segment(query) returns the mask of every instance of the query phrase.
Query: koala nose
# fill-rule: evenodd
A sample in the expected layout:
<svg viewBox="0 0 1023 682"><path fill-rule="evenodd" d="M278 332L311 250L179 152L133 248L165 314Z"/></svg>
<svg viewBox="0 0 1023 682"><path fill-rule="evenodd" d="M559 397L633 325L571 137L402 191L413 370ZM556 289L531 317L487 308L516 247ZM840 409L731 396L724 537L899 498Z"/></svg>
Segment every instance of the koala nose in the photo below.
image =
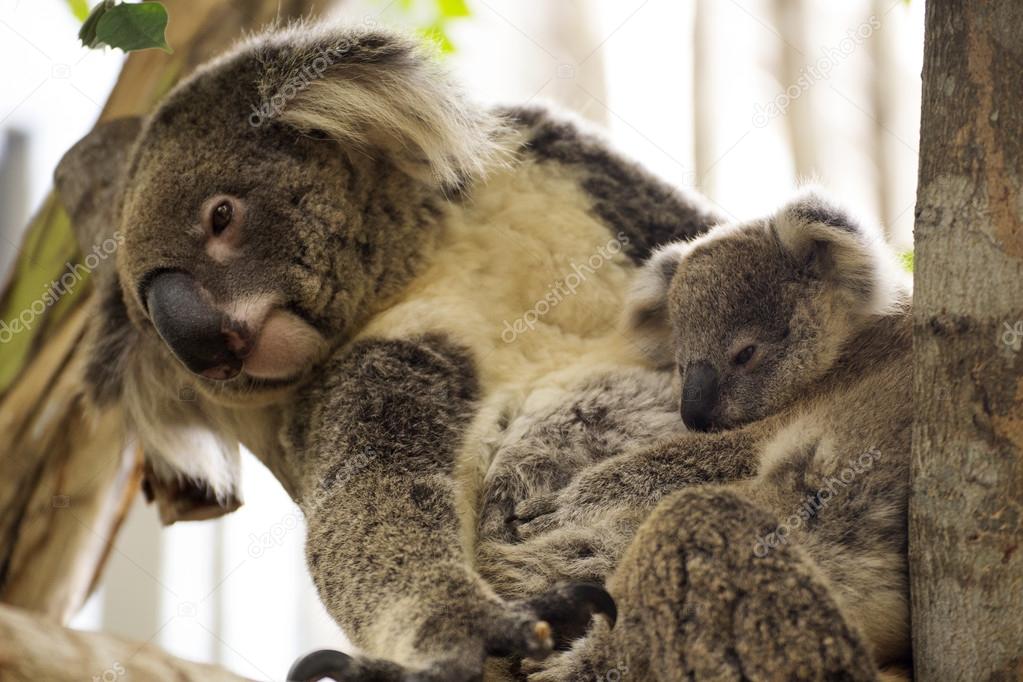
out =
<svg viewBox="0 0 1023 682"><path fill-rule="evenodd" d="M177 358L192 372L210 379L227 380L237 375L242 367L245 342L238 329L233 329L228 317L208 303L202 295L199 285L191 275L178 271L167 271L156 275L147 286L145 294L149 315L158 333Z"/></svg>
<svg viewBox="0 0 1023 682"><path fill-rule="evenodd" d="M717 402L718 380L717 372L708 362L701 361L691 364L686 368L680 409L683 422L687 428L697 431L706 431L710 429L713 423L712 414Z"/></svg>

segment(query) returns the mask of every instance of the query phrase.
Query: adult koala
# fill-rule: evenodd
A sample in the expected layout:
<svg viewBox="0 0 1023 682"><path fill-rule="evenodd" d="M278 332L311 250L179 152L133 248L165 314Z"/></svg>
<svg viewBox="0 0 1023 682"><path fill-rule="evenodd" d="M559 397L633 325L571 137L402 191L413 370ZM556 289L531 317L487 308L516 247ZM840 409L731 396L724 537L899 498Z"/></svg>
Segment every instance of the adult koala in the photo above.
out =
<svg viewBox="0 0 1023 682"><path fill-rule="evenodd" d="M541 657L583 632L593 612L614 612L602 589L575 584L512 600L503 598L474 569L477 535L502 536L504 520L525 497L561 488L581 466L681 430L666 373L653 372L615 327L630 274L656 244L701 233L719 219L714 212L613 154L598 140L540 110L480 110L469 105L413 41L387 33L298 25L249 40L180 84L145 121L121 120L98 128L69 152L57 170L57 183L84 246L113 232L122 240L115 272L96 272L99 294L87 378L96 403L123 402L147 455L147 489L160 503L164 520L206 517L237 505L237 444L242 442L274 472L308 518L308 565L328 611L367 656L335 663L346 679L479 680L487 655ZM196 456L196 439L207 433L219 444L219 456ZM490 464L499 460L519 476L493 477Z"/></svg>

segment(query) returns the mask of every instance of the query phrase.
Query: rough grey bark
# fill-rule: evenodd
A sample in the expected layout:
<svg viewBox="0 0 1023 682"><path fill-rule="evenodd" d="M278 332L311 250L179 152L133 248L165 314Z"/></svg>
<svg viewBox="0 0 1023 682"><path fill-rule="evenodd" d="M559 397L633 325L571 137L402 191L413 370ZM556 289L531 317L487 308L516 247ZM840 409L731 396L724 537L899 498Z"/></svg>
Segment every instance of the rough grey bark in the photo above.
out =
<svg viewBox="0 0 1023 682"><path fill-rule="evenodd" d="M1023 4L1016 0L964 3L935 0L927 4L919 181L916 229L916 292L914 306L915 408L910 539L915 672L917 680L962 680L1019 679L1023 670L1023 342L1023 121Z"/></svg>

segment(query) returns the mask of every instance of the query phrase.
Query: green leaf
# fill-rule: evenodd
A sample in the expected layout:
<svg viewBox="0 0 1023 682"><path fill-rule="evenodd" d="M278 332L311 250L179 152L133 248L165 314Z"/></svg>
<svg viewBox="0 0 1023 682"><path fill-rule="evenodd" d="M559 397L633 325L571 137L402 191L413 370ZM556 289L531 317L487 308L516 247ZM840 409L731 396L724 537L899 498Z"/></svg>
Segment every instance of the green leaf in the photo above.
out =
<svg viewBox="0 0 1023 682"><path fill-rule="evenodd" d="M912 273L914 270L914 252L911 250L901 253L899 256L903 266L907 271Z"/></svg>
<svg viewBox="0 0 1023 682"><path fill-rule="evenodd" d="M471 13L465 1L466 0L437 0L438 10L443 18L468 17Z"/></svg>
<svg viewBox="0 0 1023 682"><path fill-rule="evenodd" d="M91 49L100 47L102 44L97 37L96 32L96 28L99 21L108 9L108 3L104 0L96 5L85 20L79 32L78 36L84 46Z"/></svg>
<svg viewBox="0 0 1023 682"><path fill-rule="evenodd" d="M66 213L51 194L27 234L7 290L0 300L0 349L3 359L0 363L0 396L6 391L29 363L57 312L66 309L58 296L54 301L54 284L68 269L68 263L79 263L82 259ZM73 295L88 285L88 274L83 281L77 281L64 296Z"/></svg>
<svg viewBox="0 0 1023 682"><path fill-rule="evenodd" d="M95 30L96 39L101 43L128 52L156 48L171 52L165 38L165 32L168 21L167 11L162 4L155 2L145 2L138 4L122 3L109 8L98 19Z"/></svg>
<svg viewBox="0 0 1023 682"><path fill-rule="evenodd" d="M87 0L66 0L69 7L76 18L80 21L84 21L89 15L89 9Z"/></svg>

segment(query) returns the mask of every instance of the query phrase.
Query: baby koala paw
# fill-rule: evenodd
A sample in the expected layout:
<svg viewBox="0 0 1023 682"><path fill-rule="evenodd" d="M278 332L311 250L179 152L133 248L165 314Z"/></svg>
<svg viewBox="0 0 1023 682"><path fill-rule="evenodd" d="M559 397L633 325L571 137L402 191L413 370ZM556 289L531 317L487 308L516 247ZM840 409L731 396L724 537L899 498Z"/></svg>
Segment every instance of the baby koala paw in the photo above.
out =
<svg viewBox="0 0 1023 682"><path fill-rule="evenodd" d="M596 527L603 525L615 525L628 524L648 510L648 505L616 493L621 487L608 477L613 471L598 469L580 476L560 491L536 495L519 503L507 521L514 529L519 540L526 540L550 533L558 529Z"/></svg>

